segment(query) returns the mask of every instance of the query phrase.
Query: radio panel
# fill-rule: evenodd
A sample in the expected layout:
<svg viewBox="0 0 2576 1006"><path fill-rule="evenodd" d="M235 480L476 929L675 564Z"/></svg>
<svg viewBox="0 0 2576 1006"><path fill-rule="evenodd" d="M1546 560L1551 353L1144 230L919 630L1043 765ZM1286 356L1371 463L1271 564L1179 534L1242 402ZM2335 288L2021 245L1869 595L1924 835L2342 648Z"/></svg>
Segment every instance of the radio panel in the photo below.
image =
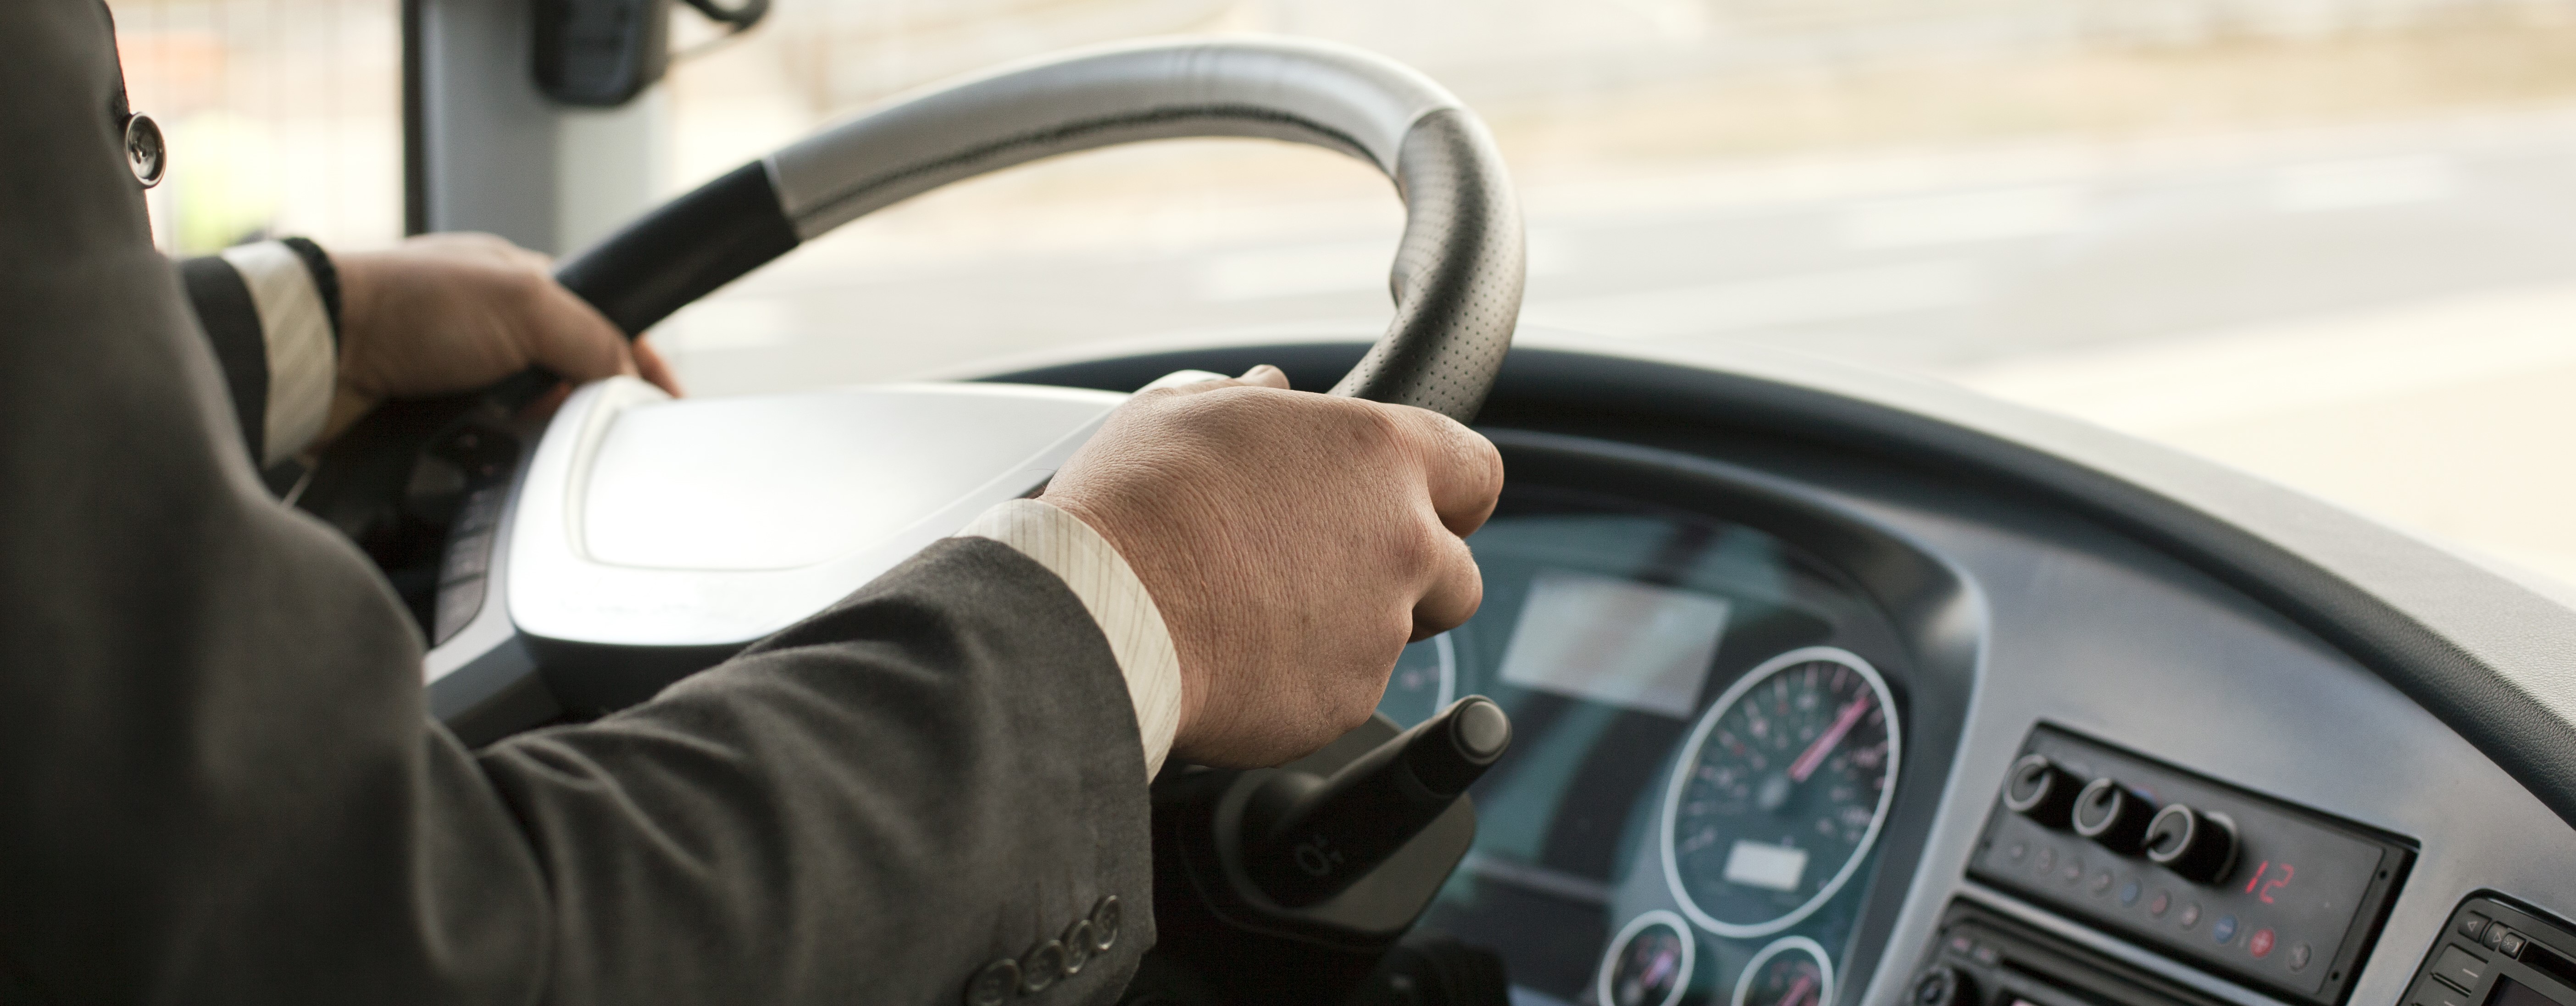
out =
<svg viewBox="0 0 2576 1006"><path fill-rule="evenodd" d="M2420 967L2401 1006L2569 1006L2576 1003L2576 933L2551 919L2488 895L2464 899Z"/></svg>
<svg viewBox="0 0 2576 1006"><path fill-rule="evenodd" d="M1955 899L1945 912L1939 933L1905 993L1909 1006L2224 1006L2224 1002L2056 937L1973 902Z"/></svg>
<svg viewBox="0 0 2576 1006"><path fill-rule="evenodd" d="M2413 849L2396 838L2241 790L2046 725L2028 738L1991 815L1969 872L1977 879L2243 984L2319 1006L2341 1003L2413 858Z"/></svg>

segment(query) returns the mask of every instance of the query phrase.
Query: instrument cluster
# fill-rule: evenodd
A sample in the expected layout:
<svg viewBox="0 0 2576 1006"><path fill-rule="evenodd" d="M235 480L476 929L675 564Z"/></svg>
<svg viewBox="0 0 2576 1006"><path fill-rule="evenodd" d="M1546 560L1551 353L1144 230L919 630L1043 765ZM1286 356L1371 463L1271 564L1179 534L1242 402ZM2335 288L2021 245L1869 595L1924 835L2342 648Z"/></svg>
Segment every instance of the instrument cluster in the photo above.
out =
<svg viewBox="0 0 2576 1006"><path fill-rule="evenodd" d="M1474 850L1424 923L1500 951L1523 1003L1605 1006L1825 1006L1833 1001L1905 758L1901 652L1882 615L1836 571L1764 531L1711 517L1564 490L1518 487L1472 544L1486 580L1486 604L1468 625L1407 647L1379 709L1408 726L1464 695L1487 694L1508 709L1522 739L1472 792L1481 822Z"/></svg>

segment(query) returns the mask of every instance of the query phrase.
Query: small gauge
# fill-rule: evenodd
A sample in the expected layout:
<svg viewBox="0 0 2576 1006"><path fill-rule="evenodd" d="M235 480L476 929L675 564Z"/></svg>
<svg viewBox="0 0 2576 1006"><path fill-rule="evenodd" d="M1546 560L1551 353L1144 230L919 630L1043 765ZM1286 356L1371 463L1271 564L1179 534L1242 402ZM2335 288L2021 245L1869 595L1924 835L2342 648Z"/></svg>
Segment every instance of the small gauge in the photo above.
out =
<svg viewBox="0 0 2576 1006"><path fill-rule="evenodd" d="M1670 911L1654 910L1635 917L1613 939L1599 969L1595 997L1600 1006L1682 1006L1705 997L1695 996L1694 982L1697 960L1696 942L1684 920Z"/></svg>
<svg viewBox="0 0 2576 1006"><path fill-rule="evenodd" d="M1738 978L1731 1006L1830 1006L1833 1000L1833 969L1830 959L1818 943L1803 936L1791 936L1772 942L1757 954Z"/></svg>
<svg viewBox="0 0 2576 1006"><path fill-rule="evenodd" d="M1772 935L1806 918L1833 897L1857 871L1884 823L1897 779L1900 727L1887 686L1876 670L1856 655L1832 647L1809 647L1780 655L1754 668L1724 692L1693 730L1672 773L1660 846L1668 883L1684 915L1716 935L1738 939Z"/></svg>
<svg viewBox="0 0 2576 1006"><path fill-rule="evenodd" d="M1410 644L1403 649L1392 672L1378 709L1401 726L1408 727L1421 723L1449 706L1456 697L1457 662L1455 645L1449 632Z"/></svg>

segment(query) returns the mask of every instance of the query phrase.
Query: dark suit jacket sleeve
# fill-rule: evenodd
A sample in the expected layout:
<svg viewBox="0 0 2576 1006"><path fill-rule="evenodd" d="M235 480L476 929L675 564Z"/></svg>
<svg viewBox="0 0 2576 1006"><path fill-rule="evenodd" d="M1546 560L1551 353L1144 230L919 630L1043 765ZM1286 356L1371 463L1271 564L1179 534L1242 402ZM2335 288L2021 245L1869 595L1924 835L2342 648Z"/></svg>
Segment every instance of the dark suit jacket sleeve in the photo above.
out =
<svg viewBox="0 0 2576 1006"><path fill-rule="evenodd" d="M178 265L185 294L215 360L249 457L256 460L265 456L264 431L269 379L265 331L246 282L233 266L217 255L182 260Z"/></svg>
<svg viewBox="0 0 2576 1006"><path fill-rule="evenodd" d="M149 247L140 195L122 163L109 110L116 81L106 13L96 0L11 0L0 12L0 312L0 840L0 1003L954 1003L976 969L1049 940L1105 894L1121 897L1129 920L1114 950L1027 1003L1107 1001L1150 939L1145 781L1131 706L1104 640L1063 584L998 542L945 542L826 613L626 715L469 752L424 716L418 634L358 551L260 493L174 269Z"/></svg>
<svg viewBox="0 0 2576 1006"><path fill-rule="evenodd" d="M271 382L270 342L282 336L261 313L243 273L231 262L218 254L185 259L177 264L186 298L213 354L249 456L256 462L269 455L266 439ZM329 323L335 349L341 336L339 280L336 267L323 249L309 239L290 237L278 242L302 264ZM284 445L289 452L302 445Z"/></svg>

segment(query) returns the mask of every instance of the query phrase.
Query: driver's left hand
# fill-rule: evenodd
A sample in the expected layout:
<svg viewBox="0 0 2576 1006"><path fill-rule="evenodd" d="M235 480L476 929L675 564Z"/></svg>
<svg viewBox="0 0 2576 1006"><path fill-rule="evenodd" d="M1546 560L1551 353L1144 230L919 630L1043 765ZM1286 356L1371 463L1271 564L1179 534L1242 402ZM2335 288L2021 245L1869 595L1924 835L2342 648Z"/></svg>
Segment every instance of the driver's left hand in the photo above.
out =
<svg viewBox="0 0 2576 1006"><path fill-rule="evenodd" d="M630 344L595 308L553 280L548 257L487 233L421 235L387 250L332 254L342 292L342 338L337 379L340 393L330 429L335 432L367 408L387 399L428 397L482 388L538 364L573 384L620 374L639 376L678 396L680 389L664 360L641 338Z"/></svg>

